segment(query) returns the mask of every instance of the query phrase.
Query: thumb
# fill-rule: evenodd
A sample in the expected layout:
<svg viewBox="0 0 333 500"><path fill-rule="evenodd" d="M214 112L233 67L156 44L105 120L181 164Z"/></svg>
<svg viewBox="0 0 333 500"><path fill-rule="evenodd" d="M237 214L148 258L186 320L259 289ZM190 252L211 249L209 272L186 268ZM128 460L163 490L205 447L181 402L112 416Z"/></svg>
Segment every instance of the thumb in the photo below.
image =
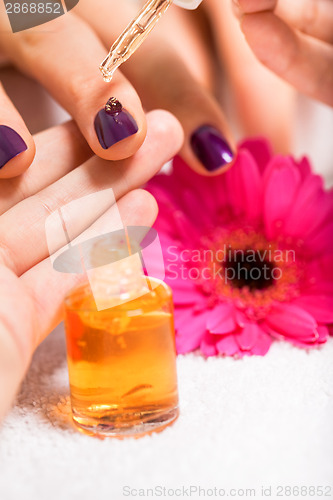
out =
<svg viewBox="0 0 333 500"><path fill-rule="evenodd" d="M34 341L32 316L33 310L31 300L25 291L24 286L16 275L6 267L0 264L0 392L1 396L0 401L0 422L5 416L11 406L25 374L30 362L33 350Z"/></svg>

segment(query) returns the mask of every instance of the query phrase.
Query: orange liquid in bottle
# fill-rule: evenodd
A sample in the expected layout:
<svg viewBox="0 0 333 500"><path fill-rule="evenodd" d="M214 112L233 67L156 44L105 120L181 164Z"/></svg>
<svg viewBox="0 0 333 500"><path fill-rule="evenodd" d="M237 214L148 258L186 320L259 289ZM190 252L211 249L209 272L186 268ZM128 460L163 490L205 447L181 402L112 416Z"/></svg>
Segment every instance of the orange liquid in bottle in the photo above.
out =
<svg viewBox="0 0 333 500"><path fill-rule="evenodd" d="M178 415L178 397L172 296L169 287L162 282L156 283L152 291L136 299L102 311L97 310L89 284L83 285L72 292L66 301L66 322L68 361L72 407L74 421L80 429L90 434L118 436L130 435L137 436L161 429L175 420Z"/></svg>

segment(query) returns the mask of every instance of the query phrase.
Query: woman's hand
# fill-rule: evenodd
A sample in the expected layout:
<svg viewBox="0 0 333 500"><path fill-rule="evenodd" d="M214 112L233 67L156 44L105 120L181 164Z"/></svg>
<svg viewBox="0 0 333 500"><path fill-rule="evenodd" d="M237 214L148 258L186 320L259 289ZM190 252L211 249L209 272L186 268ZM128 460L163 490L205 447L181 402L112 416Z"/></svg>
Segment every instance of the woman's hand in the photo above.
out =
<svg viewBox="0 0 333 500"><path fill-rule="evenodd" d="M138 148L145 137L145 124L139 96L147 110L162 108L169 110L179 119L185 132L185 140L180 152L186 162L202 174L218 173L231 165L235 152L235 143L224 115L209 89L205 88L192 74L175 49L166 40L170 38L170 32L164 37L161 27L156 30L138 52L122 69L127 78L118 70L110 84L104 83L97 67L104 58L110 46L137 12L138 6L130 2L120 2L116 0L80 0L79 4L69 13L42 26L18 33L11 33L9 23L3 6L0 12L0 48L15 65L41 83L73 117L93 151L100 157L113 160L131 156ZM139 131L128 138L112 145L110 139L108 150L98 141L110 132L97 130L95 117L111 95L116 97L137 122ZM0 177L10 177L23 171L31 161L33 154L33 142L21 119L13 109L7 97L2 95L7 107L5 123L21 135L29 150L14 157L0 169ZM200 42L194 43L188 58L200 59L197 74L208 66L209 54ZM177 36L189 37L182 35L182 27L175 17ZM104 124L104 120L97 120L98 129ZM168 21L169 29L173 29L172 17Z"/></svg>
<svg viewBox="0 0 333 500"><path fill-rule="evenodd" d="M19 178L0 181L0 272L0 420L8 410L31 359L34 349L62 319L62 305L65 294L83 278L76 275L58 273L53 269L46 240L45 223L50 214L73 200L107 189L112 188L124 226L131 225L151 225L154 221L157 211L155 200L146 192L137 189L158 171L180 148L183 137L181 127L171 115L162 111L156 111L148 115L148 130L147 137L142 147L131 159L109 163L97 157L91 157L91 153L73 122L43 132L34 137L37 147L37 155L30 169ZM101 216L101 207L91 204L84 212L68 215L67 225L76 229L75 238L91 226L93 220L102 232L104 223L109 230L115 208L110 201L104 208ZM59 241L53 241L54 246L62 247Z"/></svg>
<svg viewBox="0 0 333 500"><path fill-rule="evenodd" d="M326 0L233 0L237 13L240 18L242 30L250 47L259 60L276 74L304 93L333 107L333 1Z"/></svg>
<svg viewBox="0 0 333 500"><path fill-rule="evenodd" d="M4 8L0 12L0 49L23 71L41 82L74 118L92 150L99 156L106 159L121 159L129 156L137 150L145 137L145 122L140 99L147 110L161 108L171 111L182 124L186 136L180 152L184 160L198 172L205 175L216 175L231 166L236 149L231 127L214 95L216 71L212 55L212 42L199 12L190 13L172 6L162 21L135 55L118 71L110 84L104 84L97 66L104 58L108 49L136 13L138 6L131 1L105 0L81 0L73 11L40 27L14 34L10 32L10 28ZM208 15L221 57L221 61L231 85L225 104L230 109L229 115L233 118L237 109L242 133L249 135L267 134L280 152L289 149L293 110L293 93L258 63L246 46L237 22L233 17L229 3L216 0L206 0L203 5ZM0 177L10 177L23 171L31 162L34 151L33 141L20 117L2 92L5 112L2 122L19 133L28 148L19 154L19 147L4 155L5 165L0 168ZM96 117L110 96L116 97L132 115L139 129L136 134L132 128L116 132L108 129L108 123ZM127 132L130 136L114 144L114 136L126 137Z"/></svg>
<svg viewBox="0 0 333 500"><path fill-rule="evenodd" d="M210 55L203 43L194 40L187 35L192 28L191 24L178 17L179 12L176 7L172 6L153 32L132 58L120 68L136 89L146 110L162 108L173 113L184 127L185 139L180 154L193 169L204 175L220 173L231 165L235 152L235 143L225 116L210 90L203 85L204 76L199 80L202 67L206 71L210 59ZM108 0L81 0L73 11L94 29L106 47L110 47L129 22L137 14L138 4L130 1ZM169 39L174 39L181 48L184 43L189 43L188 60L198 64L195 77L180 55L178 48Z"/></svg>
<svg viewBox="0 0 333 500"><path fill-rule="evenodd" d="M221 158L225 152L223 146L230 149L232 158L235 151L235 143L231 125L238 113L237 127L242 135L267 135L280 153L290 151L293 124L295 95L293 90L259 63L248 48L228 1L204 0L201 10L191 12L172 6L136 54L121 69L137 90L146 109L162 108L171 111L182 124L185 134L185 140L180 154L191 167L202 174L219 174L231 165L232 160L225 162ZM96 0L92 6L90 0L80 0L74 12L92 25L108 48L138 9L134 2L124 0L121 4L116 0ZM224 97L221 92L226 79L230 84ZM216 48L220 56L220 68L214 56ZM222 108L215 96L216 90L222 100ZM228 120L222 109L228 110ZM110 15L116 11L118 16ZM212 127L215 132L209 134Z"/></svg>
<svg viewBox="0 0 333 500"><path fill-rule="evenodd" d="M243 35L238 21L233 12L231 1L209 0L204 0L202 6L205 10L212 27L221 63L227 83L227 94L225 98L229 103L230 114L236 122L241 134L247 136L267 136L274 146L276 152L280 153L289 154L291 149L294 136L296 113L296 93L293 88L278 77L259 62L249 47Z"/></svg>
<svg viewBox="0 0 333 500"><path fill-rule="evenodd" d="M200 11L189 12L172 6L136 54L122 67L122 71L137 90L146 109L162 108L171 111L182 124L185 134L185 140L179 155L196 171L205 175L219 174L231 166L235 152L235 142L230 124L235 122L234 115L238 112L238 127L243 135L268 135L279 152L289 151L292 132L295 95L293 90L260 64L247 47L237 21L234 17L229 2L218 0L205 0ZM73 11L92 26L108 48L137 12L137 3L127 0L120 3L116 0L96 0L93 4L88 0L81 0ZM225 86L219 77L223 70L230 84L222 109L213 93ZM214 40L221 57L221 68L217 67L214 57ZM223 107L229 111L229 121L225 115ZM205 11L207 18L201 16ZM116 17L111 14L117 12Z"/></svg>
<svg viewBox="0 0 333 500"><path fill-rule="evenodd" d="M104 84L98 66L107 53L106 49L93 29L82 19L72 13L67 14L41 26L13 34L7 16L4 2L0 2L0 50L8 60L15 64L18 68L41 83L70 114L74 119L93 152L102 158L110 160L126 159L136 152L144 141L146 133L146 122L140 99L133 87L125 77L118 70L111 85ZM32 138L22 119L0 86L0 178L7 178L17 176L27 169L33 160L35 148ZM103 112L104 107L111 96L117 98L125 109L120 119L114 120ZM40 112L36 105L36 113Z"/></svg>

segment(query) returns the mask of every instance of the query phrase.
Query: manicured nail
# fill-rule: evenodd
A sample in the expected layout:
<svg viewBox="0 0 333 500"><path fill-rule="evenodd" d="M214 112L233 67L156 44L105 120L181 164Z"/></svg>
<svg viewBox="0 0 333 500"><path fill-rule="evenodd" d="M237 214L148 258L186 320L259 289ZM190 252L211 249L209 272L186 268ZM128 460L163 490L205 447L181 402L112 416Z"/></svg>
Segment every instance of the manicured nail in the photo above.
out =
<svg viewBox="0 0 333 500"><path fill-rule="evenodd" d="M191 146L196 156L206 169L208 171L212 172L232 162L234 157L234 154L226 140L222 136L220 132L215 128L209 125L205 125L196 130L191 137Z"/></svg>
<svg viewBox="0 0 333 500"><path fill-rule="evenodd" d="M20 135L16 131L9 127L4 125L0 125L0 170L12 159L21 153L28 149L26 144Z"/></svg>
<svg viewBox="0 0 333 500"><path fill-rule="evenodd" d="M122 104L115 98L108 99L108 101L104 109L100 110L97 115L94 122L96 134L103 149L107 149L126 138L138 133L138 127L136 122L129 112L123 109Z"/></svg>

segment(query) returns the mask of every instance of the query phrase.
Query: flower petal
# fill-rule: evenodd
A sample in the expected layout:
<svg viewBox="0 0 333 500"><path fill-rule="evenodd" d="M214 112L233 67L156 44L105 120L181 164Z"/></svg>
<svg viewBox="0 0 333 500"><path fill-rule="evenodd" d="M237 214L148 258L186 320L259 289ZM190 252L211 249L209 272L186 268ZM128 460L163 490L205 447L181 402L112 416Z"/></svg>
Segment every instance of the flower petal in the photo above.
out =
<svg viewBox="0 0 333 500"><path fill-rule="evenodd" d="M243 141L239 144L239 149L245 149L250 152L252 156L257 164L261 173L264 171L273 156L273 151L270 144L268 140L264 138L250 138Z"/></svg>
<svg viewBox="0 0 333 500"><path fill-rule="evenodd" d="M269 239L274 238L281 232L284 220L288 214L295 199L296 193L300 184L301 177L299 172L290 159L278 156L272 160L265 173L264 181L265 185L264 200L264 219L266 234Z"/></svg>
<svg viewBox="0 0 333 500"><path fill-rule="evenodd" d="M260 329L257 324L253 323L247 323L241 331L241 332L236 335L236 340L240 348L245 351L251 351L254 346L257 342L260 331Z"/></svg>
<svg viewBox="0 0 333 500"><path fill-rule="evenodd" d="M262 184L260 173L258 167L250 153L242 149L238 154L233 167L226 172L225 176L229 201L233 208L233 211L236 215L245 214L248 219L256 219L260 215L262 198L261 184Z"/></svg>
<svg viewBox="0 0 333 500"><path fill-rule="evenodd" d="M300 171L303 180L304 179L305 179L312 174L312 171L310 162L308 158L304 156L298 164L298 167Z"/></svg>
<svg viewBox="0 0 333 500"><path fill-rule="evenodd" d="M313 240L322 229L333 221L333 198L326 192L324 192L319 200L317 200L318 205L318 209L315 213L314 219L310 225L307 228L302 236L305 241L305 245L311 246Z"/></svg>
<svg viewBox="0 0 333 500"><path fill-rule="evenodd" d="M329 334L329 329L325 326L319 326L317 330L318 330L318 336L319 334L318 343L324 343L328 340Z"/></svg>
<svg viewBox="0 0 333 500"><path fill-rule="evenodd" d="M257 355L262 356L266 355L269 350L272 343L272 338L260 328L259 331L256 343L255 344L251 350L252 355Z"/></svg>
<svg viewBox="0 0 333 500"><path fill-rule="evenodd" d="M310 314L320 323L326 324L333 323L333 296L317 295L305 295L300 297L293 301L293 305L294 304L301 308L306 310Z"/></svg>
<svg viewBox="0 0 333 500"><path fill-rule="evenodd" d="M210 312L206 312L195 314L194 315L193 310L189 310L180 320L176 321L176 341L177 351L180 355L198 349L205 334L207 330L206 326L207 322L207 316Z"/></svg>
<svg viewBox="0 0 333 500"><path fill-rule="evenodd" d="M304 342L315 342L318 337L317 330L317 324L314 318L307 312L301 308L295 305L287 303L277 303L266 317L266 322L272 329L285 336L291 338L295 338Z"/></svg>
<svg viewBox="0 0 333 500"><path fill-rule="evenodd" d="M329 335L329 331L327 327L323 326L319 326L317 329L317 338L316 342L307 342L294 338L289 338L288 341L292 344L297 347L309 349L311 348L311 349L318 346L318 345L326 343Z"/></svg>
<svg viewBox="0 0 333 500"><path fill-rule="evenodd" d="M307 246L307 253L311 256L315 256L313 257L319 256L326 253L331 253L333 248L333 221L332 223L327 224L320 229L313 237L308 239Z"/></svg>
<svg viewBox="0 0 333 500"><path fill-rule="evenodd" d="M212 335L207 332L206 332L200 345L200 349L203 354L207 357L215 356L217 354L217 350L216 345L218 337L216 335Z"/></svg>
<svg viewBox="0 0 333 500"><path fill-rule="evenodd" d="M246 317L244 313L241 311L237 309L236 308L235 316L236 322L239 327L244 328L245 325L247 321L246 322Z"/></svg>
<svg viewBox="0 0 333 500"><path fill-rule="evenodd" d="M173 297L175 305L197 305L201 304L205 302L205 297L197 291L197 290L190 279L184 280L176 279L178 280L166 280L167 284L172 288L173 293ZM178 286L183 282L186 286Z"/></svg>
<svg viewBox="0 0 333 500"><path fill-rule="evenodd" d="M324 295L333 296L333 281L329 281L319 280L316 282L307 284L304 288L304 294L307 295L313 295L317 296L320 295Z"/></svg>
<svg viewBox="0 0 333 500"><path fill-rule="evenodd" d="M173 210L169 215L171 221L178 230L178 234L181 236L181 240L186 244L187 242L191 243L196 241L200 239L200 229L197 225L193 218L191 217L192 213L188 214L180 210Z"/></svg>
<svg viewBox="0 0 333 500"><path fill-rule="evenodd" d="M181 204L184 200L183 197L184 189L188 189L196 195L196 198L201 202L200 210L206 212L212 217L216 214L217 208L225 203L225 181L223 175L212 177L199 175L199 174L195 172L178 156L176 156L173 163L173 174L172 176L174 184L180 186L181 190L178 197ZM183 205L183 209L185 209L186 205ZM217 204L217 199L220 202Z"/></svg>
<svg viewBox="0 0 333 500"><path fill-rule="evenodd" d="M241 351L235 339L235 335L227 335L217 342L216 346L219 353L220 354L229 356L233 356L241 353Z"/></svg>
<svg viewBox="0 0 333 500"><path fill-rule="evenodd" d="M319 212L321 211L321 203L324 196L323 185L322 179L318 176L313 175L308 177L303 183L297 194L296 198L286 219L284 230L288 235L304 237L304 236L309 230L309 226L313 226L317 221Z"/></svg>
<svg viewBox="0 0 333 500"><path fill-rule="evenodd" d="M226 304L220 304L210 311L209 317L207 323L207 328L211 334L224 334L229 333L235 330L237 326L234 315L234 308L230 304L224 303Z"/></svg>
<svg viewBox="0 0 333 500"><path fill-rule="evenodd" d="M333 253L331 253L318 256L312 260L308 260L306 268L306 275L302 289L305 289L304 295L322 294L325 295L333 295Z"/></svg>

